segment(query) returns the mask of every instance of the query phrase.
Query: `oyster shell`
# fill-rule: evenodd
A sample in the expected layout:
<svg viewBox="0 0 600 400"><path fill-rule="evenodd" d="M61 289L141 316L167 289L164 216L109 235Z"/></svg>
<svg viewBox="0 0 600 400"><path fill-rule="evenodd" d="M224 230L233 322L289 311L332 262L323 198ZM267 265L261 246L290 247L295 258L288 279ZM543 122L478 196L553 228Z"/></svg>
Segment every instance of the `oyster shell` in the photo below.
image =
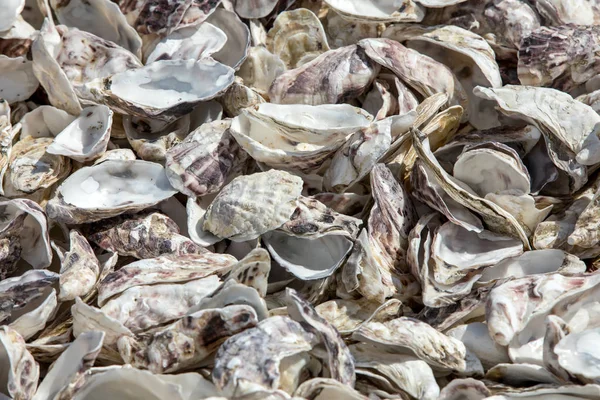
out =
<svg viewBox="0 0 600 400"><path fill-rule="evenodd" d="M384 0L368 0L364 1L352 0L347 1L339 0L325 0L325 3L345 18L371 22L420 22L424 16L424 9L420 6L411 0L403 0L399 2Z"/></svg>
<svg viewBox="0 0 600 400"><path fill-rule="evenodd" d="M39 85L38 81L33 71L33 63L22 57L11 58L4 55L0 55L0 70L2 73L2 79L0 79L0 89L2 94L2 98L12 104L13 103L27 99L36 91Z"/></svg>
<svg viewBox="0 0 600 400"><path fill-rule="evenodd" d="M57 189L55 197L50 200L46 210L50 218L67 223L78 223L82 221L90 222L112 217L127 212L134 212L155 204L172 196L176 191L170 186L163 167L158 164L139 160L131 161L109 160L93 166L80 169L63 182ZM147 192L143 187L150 188Z"/></svg>
<svg viewBox="0 0 600 400"><path fill-rule="evenodd" d="M302 187L302 179L282 171L271 170L269 171L236 178L221 191L207 209L203 228L220 237L225 237L237 241L244 241L256 238L262 234L279 227L290 218L295 209L296 200L300 195Z"/></svg>
<svg viewBox="0 0 600 400"><path fill-rule="evenodd" d="M0 393L4 393L12 398L32 398L37 388L37 382L39 375L39 366L31 354L26 348L24 340L16 331L9 327L5 326L0 327L0 360L5 376L2 387L0 387Z"/></svg>

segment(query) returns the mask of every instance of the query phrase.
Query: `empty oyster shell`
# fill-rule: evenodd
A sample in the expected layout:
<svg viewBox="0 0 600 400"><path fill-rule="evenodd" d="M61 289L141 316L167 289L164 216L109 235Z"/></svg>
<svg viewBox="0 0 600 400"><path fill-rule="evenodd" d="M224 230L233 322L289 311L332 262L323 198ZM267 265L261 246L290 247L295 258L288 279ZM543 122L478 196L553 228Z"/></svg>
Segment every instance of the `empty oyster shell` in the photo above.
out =
<svg viewBox="0 0 600 400"><path fill-rule="evenodd" d="M20 135L21 139L30 136L35 138L46 137L55 137L59 134L77 118L60 109L50 106L45 106L43 105L25 114L20 121L22 127Z"/></svg>
<svg viewBox="0 0 600 400"><path fill-rule="evenodd" d="M91 222L129 212L134 212L155 204L172 196L176 191L170 186L163 167L158 164L139 160L133 161L109 160L99 164L81 169L69 176L57 189L55 197L50 200L46 210L50 218L67 223Z"/></svg>
<svg viewBox="0 0 600 400"><path fill-rule="evenodd" d="M233 267L236 262L235 258L226 254L216 254L207 252L202 254L166 255L151 259L140 260L124 266L118 270L107 275L98 285L98 305L103 306L107 300L131 287L164 283L184 282L203 278L213 274L223 275Z"/></svg>
<svg viewBox="0 0 600 400"><path fill-rule="evenodd" d="M437 331L425 323L411 318L403 317L382 323L372 322L363 325L351 336L355 339L370 343L387 351L397 352L414 355L429 364L436 371L443 371L468 372L468 353L463 343L442 333ZM479 361L475 359L476 366ZM481 364L477 367L481 370Z"/></svg>
<svg viewBox="0 0 600 400"><path fill-rule="evenodd" d="M67 26L81 29L107 40L113 42L130 51L141 59L142 40L135 30L129 25L125 17L121 12L116 4L108 0L100 0L92 2L88 2L83 0L75 0L67 2L63 2L58 0L51 0L50 3L60 23Z"/></svg>
<svg viewBox="0 0 600 400"><path fill-rule="evenodd" d="M207 210L204 222L204 229L220 237L229 238L235 241L244 241L254 239L262 234L279 227L290 218L296 207L295 203L302 189L302 179L282 171L271 170L271 171L235 178L232 182L222 189Z"/></svg>
<svg viewBox="0 0 600 400"><path fill-rule="evenodd" d="M71 308L71 313L73 317L73 336L78 337L86 332L99 331L104 333L103 345L107 346L111 346L116 344L118 339L122 336L133 336L134 334L118 320L109 316L101 310L86 304L79 298L75 298L75 303Z"/></svg>
<svg viewBox="0 0 600 400"><path fill-rule="evenodd" d="M285 64L287 68L291 69L299 67L314 59L322 53L330 50L323 26L315 14L309 10L305 9L298 9L296 10L283 12L277 16L272 28L269 30L267 38L267 47L269 51L279 57Z"/></svg>
<svg viewBox="0 0 600 400"><path fill-rule="evenodd" d="M355 360L358 376L364 375L380 387L391 393L399 391L406 393L415 399L438 399L440 389L435 379L430 366L426 363L413 356L387 353L367 344L361 343L349 346Z"/></svg>
<svg viewBox="0 0 600 400"><path fill-rule="evenodd" d="M10 29L17 20L19 16L23 10L25 6L25 0L10 0L5 4L1 14L0 15L0 31L5 31Z"/></svg>
<svg viewBox="0 0 600 400"><path fill-rule="evenodd" d="M84 85L85 96L88 100L107 105L117 112L144 117L162 119L166 121L172 121L188 113L201 102L209 100L222 94L234 82L233 69L209 58L198 61L191 60L157 61L141 68L128 70L103 79L97 79ZM171 82L166 86L166 81Z"/></svg>
<svg viewBox="0 0 600 400"><path fill-rule="evenodd" d="M166 122L158 120L127 116L123 118L123 124L128 142L140 158L147 161L164 162L166 153L169 149L182 141L189 132L190 119L187 115L172 122Z"/></svg>
<svg viewBox="0 0 600 400"><path fill-rule="evenodd" d="M192 197L205 195L218 192L229 179L237 174L248 158L234 139L229 129L230 121L215 121L204 125L189 134L183 142L173 147L167 151L165 165L167 175L172 185L181 192Z"/></svg>
<svg viewBox="0 0 600 400"><path fill-rule="evenodd" d="M55 247L61 261L59 300L64 301L73 300L77 297L84 297L94 288L100 272L100 267L99 262L85 237L75 230L71 230L70 235L70 250L63 254L60 248Z"/></svg>
<svg viewBox="0 0 600 400"><path fill-rule="evenodd" d="M222 30L226 34L227 40L222 48L211 56L217 61L236 70L243 64L248 54L248 50L250 46L251 40L249 28L239 18L234 12L226 10L222 8L216 8L205 21L211 24Z"/></svg>
<svg viewBox="0 0 600 400"><path fill-rule="evenodd" d="M502 88L496 89L491 89L479 87L474 89L474 93L481 97L496 101L502 112L507 115L516 116L531 122L548 138L558 140L577 156L577 162L587 166L600 162L600 141L597 130L600 122L600 116L593 111L590 107L573 100L571 96L553 89L506 85ZM548 109L556 109L557 106L561 110L560 115L555 119L549 119L546 113Z"/></svg>
<svg viewBox="0 0 600 400"><path fill-rule="evenodd" d="M277 55L272 53L264 47L250 47L248 56L244 63L240 67L238 74L243 80L245 84L251 87L259 93L262 97L267 98L269 89L273 81L287 69L284 63Z"/></svg>
<svg viewBox="0 0 600 400"><path fill-rule="evenodd" d="M16 331L9 327L5 326L0 327L0 362L5 375L0 393L7 395L15 399L28 399L32 398L36 390L39 376L39 366L31 354L26 348L24 340Z"/></svg>
<svg viewBox="0 0 600 400"><path fill-rule="evenodd" d="M233 305L219 309L212 309L202 310L189 315L170 325L141 335L136 339L124 336L118 341L119 352L125 361L133 366L146 368L155 373L172 372L196 366L218 348L224 340L231 336L252 328L258 323L256 315L253 308L245 305Z"/></svg>
<svg viewBox="0 0 600 400"><path fill-rule="evenodd" d="M287 317L279 316L274 316L259 323L255 328L249 329L228 339L217 351L213 373L213 381L219 390L226 396L242 396L258 391L276 389L279 385L280 375L278 368L282 359L311 349L314 335L304 330L301 324ZM267 370L264 365L271 365Z"/></svg>
<svg viewBox="0 0 600 400"><path fill-rule="evenodd" d="M297 68L285 72L274 80L269 91L271 102L281 104L304 104L311 105L340 103L356 97L363 93L375 78L379 70L379 66L368 58L362 49L355 45L351 45L337 49L325 52L313 60Z"/></svg>
<svg viewBox="0 0 600 400"><path fill-rule="evenodd" d="M219 278L214 275L181 284L161 284L131 287L115 298L107 302L100 310L107 315L116 320L135 333L143 331L151 327L165 323L182 317L188 313L192 306L199 304L201 299L213 292L220 284Z"/></svg>
<svg viewBox="0 0 600 400"><path fill-rule="evenodd" d="M18 101L23 101L31 96L37 89L39 85L38 81L33 72L33 63L22 57L11 58L4 55L0 55L0 70L2 73L2 77L0 80L0 88L3 98L11 104Z"/></svg>
<svg viewBox="0 0 600 400"><path fill-rule="evenodd" d="M182 60L189 59L198 60L208 57L222 49L228 39L226 33L217 27L207 22L195 26L182 28L175 31L151 45L152 51L146 50L146 64L162 60Z"/></svg>
<svg viewBox="0 0 600 400"><path fill-rule="evenodd" d="M469 118L469 122L477 129L491 128L498 124L496 113L492 110L487 110L482 101L471 93L475 86L502 87L502 81L498 65L495 60L495 54L485 39L478 35L456 26L446 26L431 28L425 28L417 26L390 26L382 35L399 41L407 41L407 46L450 67L457 77L469 98L469 109L463 119Z"/></svg>
<svg viewBox="0 0 600 400"><path fill-rule="evenodd" d="M81 115L59 133L55 138L53 142L47 149L48 154L55 154L67 156L77 161L82 162L88 161L96 158L106 151L110 135L112 123L112 111L105 106L96 106L83 109Z"/></svg>
<svg viewBox="0 0 600 400"><path fill-rule="evenodd" d="M265 17L273 11L276 6L278 2L277 0L254 0L250 1L237 0L233 1L234 5L234 9L237 14L242 18L250 19L261 18Z"/></svg>
<svg viewBox="0 0 600 400"><path fill-rule="evenodd" d="M93 331L81 334L77 338L60 356L46 376L40 385L33 399L37 400L42 399L53 398L56 396L68 396L69 392L69 385L78 381L93 365L102 347L104 337L104 333L100 331Z"/></svg>
<svg viewBox="0 0 600 400"><path fill-rule="evenodd" d="M61 43L61 38L52 21L46 18L38 36L32 43L31 50L33 61L33 72L40 84L48 94L49 101L52 105L73 115L79 115L81 111L81 107L79 101L67 76L58 63L55 58L58 54L59 46Z"/></svg>
<svg viewBox="0 0 600 400"><path fill-rule="evenodd" d="M425 97L431 96L438 93L444 93L448 95L448 105L461 105L464 110L468 110L468 99L464 89L456 77L449 68L433 59L414 50L405 47L395 40L387 39L363 39L358 44L372 60L389 69L408 85ZM464 118L468 118L468 112L464 113Z"/></svg>

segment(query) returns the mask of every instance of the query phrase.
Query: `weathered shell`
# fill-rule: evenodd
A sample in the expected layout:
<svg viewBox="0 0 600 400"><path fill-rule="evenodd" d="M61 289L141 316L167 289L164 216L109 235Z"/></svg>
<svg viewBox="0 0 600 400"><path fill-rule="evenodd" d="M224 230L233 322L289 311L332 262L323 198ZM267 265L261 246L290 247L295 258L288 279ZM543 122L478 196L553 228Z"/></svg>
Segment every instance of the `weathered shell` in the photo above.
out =
<svg viewBox="0 0 600 400"><path fill-rule="evenodd" d="M99 0L91 2L83 0L72 0L65 2L58 0L51 0L50 3L60 23L67 26L82 29L106 40L113 42L130 51L141 59L142 40L137 33L128 23L116 4L108 0Z"/></svg>
<svg viewBox="0 0 600 400"><path fill-rule="evenodd" d="M284 104L294 104L298 103L312 105L341 103L352 99L363 93L374 79L379 71L379 66L368 58L362 49L355 45L351 45L337 49L325 52L313 60L297 68L285 72L275 79L269 91L269 97L273 103Z"/></svg>
<svg viewBox="0 0 600 400"><path fill-rule="evenodd" d="M485 230L479 233L469 231L448 221L436 231L431 246L431 252L433 272L436 281L442 284L451 285L464 277L469 273L488 266L494 265L506 258L518 256L523 253L523 245L519 239L498 235Z"/></svg>
<svg viewBox="0 0 600 400"><path fill-rule="evenodd" d="M280 374L277 368L282 359L311 349L315 336L304 330L301 324L287 317L279 316L274 316L259 323L255 328L249 329L230 338L217 351L213 373L213 382L222 393L228 396L236 394L242 395L265 389L275 389L279 386ZM264 368L267 364L270 368Z"/></svg>
<svg viewBox="0 0 600 400"><path fill-rule="evenodd" d="M113 112L105 106L95 106L82 109L81 115L59 133L55 138L53 142L47 149L48 154L56 154L66 156L80 162L88 161L98 157L105 152L110 138Z"/></svg>
<svg viewBox="0 0 600 400"><path fill-rule="evenodd" d="M0 329L0 343L1 353L0 362L4 371L3 386L0 390L15 399L28 399L32 398L36 390L39 373L39 366L31 354L26 348L24 339L20 336L18 332L7 326L2 326Z"/></svg>
<svg viewBox="0 0 600 400"><path fill-rule="evenodd" d="M219 278L214 275L185 283L177 284L170 283L133 287L126 290L117 297L107 302L100 310L107 315L116 320L135 333L146 330L151 327L165 323L182 317L187 314L191 307L199 303L201 299L213 292L220 284Z"/></svg>
<svg viewBox="0 0 600 400"><path fill-rule="evenodd" d="M83 85L97 79L106 78L115 74L142 67L141 63L133 53L110 42L88 32L74 28L67 28L61 25L56 28L61 36L61 41L56 60L68 78L78 96L85 96L85 89Z"/></svg>
<svg viewBox="0 0 600 400"><path fill-rule="evenodd" d="M371 320L378 322L396 318L400 314L401 301L394 299L390 299L382 305L363 299L356 300L352 299L335 299L320 304L315 307L316 311L339 331L343 335L351 334L363 324Z"/></svg>
<svg viewBox="0 0 600 400"><path fill-rule="evenodd" d="M71 175L57 188L55 197L50 200L46 210L50 218L68 223L91 222L129 212L133 212L146 208L170 197L177 192L170 186L163 167L158 164L139 160L133 161L109 160L93 166L80 169Z"/></svg>
<svg viewBox="0 0 600 400"><path fill-rule="evenodd" d="M496 89L490 89L481 87L475 88L474 93L483 98L496 101L502 112L507 115L514 116L527 120L537 126L547 139L559 141L577 156L577 162L587 166L600 162L600 140L598 136L600 117L592 108L574 100L570 95L553 89L506 85L502 88ZM549 117L548 111L553 112L553 118Z"/></svg>
<svg viewBox="0 0 600 400"><path fill-rule="evenodd" d="M100 306L104 305L108 299L121 293L130 287L166 283L184 282L203 278L213 274L223 276L233 268L236 262L235 257L225 254L207 253L200 254L166 255L155 258L137 261L122 267L118 270L107 275L98 285L98 302Z"/></svg>
<svg viewBox="0 0 600 400"><path fill-rule="evenodd" d="M42 208L33 201L25 199L12 199L14 200L0 201L0 210L3 216L10 218L7 214L17 217L21 214L25 214L22 225L16 234L20 243L22 250L21 257L26 261L34 268L39 269L49 267L52 260L52 251L50 245L48 222Z"/></svg>
<svg viewBox="0 0 600 400"><path fill-rule="evenodd" d="M31 50L33 61L33 72L39 81L41 86L45 89L48 94L49 101L52 105L73 115L79 115L81 111L81 107L79 101L67 76L58 63L55 58L59 49L57 48L61 43L61 38L52 21L46 18L38 36L32 43Z"/></svg>
<svg viewBox="0 0 600 400"><path fill-rule="evenodd" d="M296 68L312 60L321 54L330 50L323 26L315 14L306 9L298 9L296 10L283 12L278 15L271 29L269 30L267 38L267 47L269 51L279 57L285 64L287 68L291 69Z"/></svg>
<svg viewBox="0 0 600 400"><path fill-rule="evenodd" d="M467 372L467 351L463 343L434 329L427 324L411 318L403 317L382 323L372 322L362 325L352 336L357 340L365 341L389 351L415 355L439 371L446 371L451 370L459 372Z"/></svg>
<svg viewBox="0 0 600 400"><path fill-rule="evenodd" d="M484 222L492 232L507 233L510 235L519 237L524 243L525 249L529 249L529 242L526 233L520 223L509 213L492 202L479 198L456 183L450 175L446 173L437 161L430 149L429 140L420 135L418 131L414 129L412 131L414 147L419 156L431 170L434 175L443 186L444 191L454 200L460 203L471 210L480 214Z"/></svg>
<svg viewBox="0 0 600 400"><path fill-rule="evenodd" d="M240 0L236 0L232 2L235 4L234 7L235 12L242 18L250 19L266 17L276 7L278 0L252 0L248 1Z"/></svg>
<svg viewBox="0 0 600 400"><path fill-rule="evenodd" d="M141 335L135 339L125 336L118 341L119 352L126 362L136 367L142 367L156 373L172 372L193 367L198 365L213 352L229 337L254 327L258 322L253 308L243 305L233 305L219 309L202 310L189 315L170 325Z"/></svg>
<svg viewBox="0 0 600 400"><path fill-rule="evenodd" d="M328 378L314 378L307 381L300 385L294 393L294 395L303 398L310 398L322 400L330 398L341 398L351 400L366 400L368 398L350 387L335 380Z"/></svg>
<svg viewBox="0 0 600 400"><path fill-rule="evenodd" d="M526 252L517 257L507 258L495 265L489 267L484 270L479 282L481 283L510 277L519 278L531 275L555 272L560 272L566 275L581 273L585 272L586 268L585 263L577 257L558 249L546 249L542 250L535 250Z"/></svg>
<svg viewBox="0 0 600 400"><path fill-rule="evenodd" d="M56 289L44 290L48 294L38 298L28 304L26 308L12 313L10 320L9 327L15 330L26 340L30 339L45 327L48 322L54 318L58 308L58 303Z"/></svg>
<svg viewBox="0 0 600 400"><path fill-rule="evenodd" d="M143 213L130 217L117 217L88 226L88 237L100 247L123 256L132 256L139 259L153 258L164 254L181 255L206 253L205 249L199 246L186 237L179 234L179 228L175 222L163 214L153 212L151 213Z"/></svg>
<svg viewBox="0 0 600 400"><path fill-rule="evenodd" d="M70 250L62 255L59 248L55 248L61 260L59 300L64 301L74 300L77 297L84 297L94 288L100 272L100 264L86 238L76 230L71 230L70 235Z"/></svg>
<svg viewBox="0 0 600 400"><path fill-rule="evenodd" d="M486 324L479 322L474 322L467 324L458 326L446 331L447 335L463 342L467 348L473 352L479 359L485 369L489 369L499 364L511 362L507 348L496 343L491 338Z"/></svg>
<svg viewBox="0 0 600 400"><path fill-rule="evenodd" d="M343 340L336 328L318 314L314 308L307 301L300 297L294 289L286 288L286 303L289 316L298 322L302 323L306 330L315 335L319 342L323 344L327 353L329 372L332 378L351 387L354 386L356 379L354 361L350 351Z"/></svg>
<svg viewBox="0 0 600 400"><path fill-rule="evenodd" d="M279 227L290 218L296 207L295 203L302 189L302 179L282 171L272 170L271 171L235 178L231 183L224 187L211 204L207 210L204 222L204 229L220 237L229 238L235 241L243 241L256 238L262 234Z"/></svg>
<svg viewBox="0 0 600 400"><path fill-rule="evenodd" d="M461 105L464 110L468 110L468 101L467 94L458 80L449 68L433 59L414 50L405 47L395 40L387 39L363 39L358 44L372 60L389 69L408 85L425 97L431 96L438 93L444 93L448 95L448 105ZM465 112L464 117L468 118L468 112Z"/></svg>
<svg viewBox="0 0 600 400"><path fill-rule="evenodd" d="M237 75L243 79L245 85L249 86L260 93L262 97L267 97L269 89L273 81L287 69L284 63L277 55L272 53L264 47L252 47L249 49L248 56L245 61L240 67Z"/></svg>
<svg viewBox="0 0 600 400"><path fill-rule="evenodd" d="M184 141L168 150L165 156L166 160L165 165L167 176L172 185L181 192L192 197L205 195L218 192L229 179L237 174L247 160L247 155L233 138L229 130L230 121L215 121L211 123L204 124L196 130L188 135Z"/></svg>
<svg viewBox="0 0 600 400"><path fill-rule="evenodd" d="M16 21L25 6L25 0L8 0L5 5L0 16L0 31L4 31L9 30Z"/></svg>
<svg viewBox="0 0 600 400"><path fill-rule="evenodd" d="M14 144L9 159L9 166L4 177L4 193L9 197L25 197L30 194L33 199L39 201L47 199L47 194L57 182L67 177L71 170L71 164L68 159L62 156L50 154L46 152L54 140L50 138L36 138L28 136Z"/></svg>
<svg viewBox="0 0 600 400"><path fill-rule="evenodd" d="M496 114L491 106L486 107L482 100L473 95L472 91L475 86L502 87L502 81L498 65L495 60L495 55L492 49L483 37L464 29L454 26L446 26L431 28L426 28L418 26L410 26L404 27L398 25L389 27L382 36L395 39L399 41L407 41L407 46L418 51L422 54L427 55L451 68L457 77L469 98L468 104L470 108L463 119L469 117L469 121L475 128L480 129L490 128L498 125Z"/></svg>
<svg viewBox="0 0 600 400"><path fill-rule="evenodd" d="M537 0L535 3L538 12L553 25L564 25L568 24L583 25L594 25L600 22L600 7L594 1L584 0L577 4L564 0Z"/></svg>
<svg viewBox="0 0 600 400"><path fill-rule="evenodd" d="M0 320L3 324L13 315L18 315L29 304L36 303L39 299L50 291L52 286L58 281L59 275L53 272L46 270L30 270L17 277L3 279L0 283L1 296L2 302L0 306Z"/></svg>
<svg viewBox="0 0 600 400"><path fill-rule="evenodd" d="M114 318L110 317L106 313L99 309L85 304L80 298L76 298L75 303L71 308L71 313L73 317L73 334L76 338L87 332L96 331L100 331L104 333L104 338L103 342L105 346L111 346L116 344L118 339L123 335L130 336L134 335L131 331L120 322Z"/></svg>
<svg viewBox="0 0 600 400"><path fill-rule="evenodd" d="M100 331L93 331L84 333L78 336L60 356L46 376L47 378L42 381L33 399L38 400L53 398L57 396L68 394L70 389L69 385L79 380L93 365L102 347L103 341L105 334Z"/></svg>

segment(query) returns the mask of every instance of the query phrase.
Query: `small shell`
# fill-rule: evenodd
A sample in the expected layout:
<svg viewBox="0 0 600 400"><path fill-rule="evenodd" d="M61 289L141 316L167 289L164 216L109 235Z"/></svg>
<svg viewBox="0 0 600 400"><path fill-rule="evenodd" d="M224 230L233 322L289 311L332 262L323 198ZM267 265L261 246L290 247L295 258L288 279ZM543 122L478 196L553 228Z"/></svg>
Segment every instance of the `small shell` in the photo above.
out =
<svg viewBox="0 0 600 400"><path fill-rule="evenodd" d="M123 126L126 133L127 140L138 156L144 160L162 163L165 159L166 152L184 139L189 132L190 120L189 116L184 116L172 122L166 122L159 120L126 116L123 119Z"/></svg>
<svg viewBox="0 0 600 400"><path fill-rule="evenodd" d="M95 287L100 271L100 267L99 262L85 237L75 230L71 230L70 235L70 251L63 254L55 248L61 259L61 274L59 282L60 286L59 297L60 301L66 301L73 300L77 297L84 297Z"/></svg>
<svg viewBox="0 0 600 400"><path fill-rule="evenodd" d="M227 34L217 27L207 22L196 26L182 28L175 31L163 38L154 45L150 53L146 55L145 63L149 64L156 61L165 60L184 60L188 59L199 60L206 57L209 57L223 48L227 40Z"/></svg>
<svg viewBox="0 0 600 400"><path fill-rule="evenodd" d="M258 322L255 312L251 307L244 305L235 305L217 309L211 309L195 312L168 326L141 335L135 339L125 336L118 341L119 351L125 362L131 364L135 367L148 369L152 372L157 373L173 372L197 366L214 351L229 337L254 327Z"/></svg>
<svg viewBox="0 0 600 400"><path fill-rule="evenodd" d="M271 170L271 171L235 178L230 184L224 187L209 207L206 214L204 224L205 229L220 237L229 238L235 241L244 241L256 238L262 234L279 227L290 218L295 209L295 203L302 189L302 179L282 171Z"/></svg>
<svg viewBox="0 0 600 400"><path fill-rule="evenodd" d="M341 299L334 299L317 305L315 308L319 315L327 320L331 324L343 335L347 335L352 333L356 330L364 323L371 321L382 322L386 320L393 319L399 316L402 303L396 299L391 299L382 305L363 299L356 300L352 299L345 300Z"/></svg>
<svg viewBox="0 0 600 400"><path fill-rule="evenodd" d="M205 124L187 136L185 140L167 151L165 165L167 176L172 185L181 192L189 196L202 196L218 192L229 179L237 174L248 158L234 139L229 131L230 121L215 121L211 123Z"/></svg>
<svg viewBox="0 0 600 400"><path fill-rule="evenodd" d="M326 51L330 50L323 26L315 14L306 9L298 9L291 11L286 11L278 15L271 29L269 30L267 38L267 48L284 62L287 68L291 69L299 67L315 58Z"/></svg>
<svg viewBox="0 0 600 400"><path fill-rule="evenodd" d="M298 322L302 323L306 330L315 335L319 342L323 344L327 353L328 366L329 372L332 378L348 386L353 387L356 381L354 361L350 351L343 340L336 328L318 314L314 308L307 301L300 297L294 289L286 288L286 303L289 316Z"/></svg>
<svg viewBox="0 0 600 400"><path fill-rule="evenodd" d="M238 76L243 79L244 84L259 92L263 97L267 97L269 89L273 81L287 69L284 63L277 55L272 53L264 47L250 47L247 58L238 71Z"/></svg>
<svg viewBox="0 0 600 400"><path fill-rule="evenodd" d="M105 106L95 106L82 109L81 115L59 133L55 138L52 144L46 149L49 154L63 155L80 162L84 162L92 160L103 154L106 150L110 137L113 112Z"/></svg>

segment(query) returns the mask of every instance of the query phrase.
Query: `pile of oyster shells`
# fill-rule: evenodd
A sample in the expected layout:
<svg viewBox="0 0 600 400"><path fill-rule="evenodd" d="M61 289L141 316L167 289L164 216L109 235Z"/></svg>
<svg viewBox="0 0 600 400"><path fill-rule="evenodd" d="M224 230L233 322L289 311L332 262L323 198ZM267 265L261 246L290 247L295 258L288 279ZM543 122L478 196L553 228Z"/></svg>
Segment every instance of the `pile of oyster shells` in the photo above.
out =
<svg viewBox="0 0 600 400"><path fill-rule="evenodd" d="M0 23L0 399L36 400L357 399L600 399L600 218L600 4L587 0L1 0Z"/></svg>

